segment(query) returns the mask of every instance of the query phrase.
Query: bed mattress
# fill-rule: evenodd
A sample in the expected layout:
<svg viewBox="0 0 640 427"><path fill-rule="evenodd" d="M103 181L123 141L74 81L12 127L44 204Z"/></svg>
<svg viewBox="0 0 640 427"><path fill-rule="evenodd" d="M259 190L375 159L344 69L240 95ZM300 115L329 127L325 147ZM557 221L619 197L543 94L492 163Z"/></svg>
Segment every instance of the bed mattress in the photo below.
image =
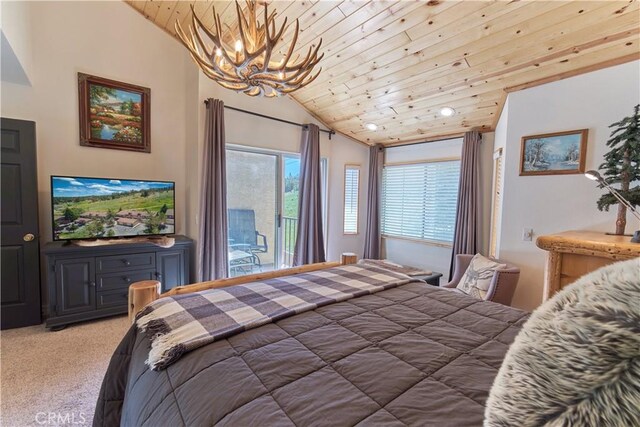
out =
<svg viewBox="0 0 640 427"><path fill-rule="evenodd" d="M418 282L412 282L396 288L328 305L249 330L194 350L163 371L153 371L145 364L150 348L150 341L132 326L113 356L101 389L94 420L94 426L290 426L363 426L386 425L478 426L482 424L485 402L494 379L510 344L528 316L526 312Z"/></svg>

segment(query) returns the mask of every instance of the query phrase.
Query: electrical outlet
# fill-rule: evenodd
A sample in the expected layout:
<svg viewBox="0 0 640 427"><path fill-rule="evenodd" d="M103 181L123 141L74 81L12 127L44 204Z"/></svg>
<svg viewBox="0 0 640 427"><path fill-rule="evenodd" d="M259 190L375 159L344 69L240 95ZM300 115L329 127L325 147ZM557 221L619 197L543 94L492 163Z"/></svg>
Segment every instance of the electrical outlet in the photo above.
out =
<svg viewBox="0 0 640 427"><path fill-rule="evenodd" d="M525 241L532 241L533 234L533 230L530 228L524 228L522 234L522 240Z"/></svg>

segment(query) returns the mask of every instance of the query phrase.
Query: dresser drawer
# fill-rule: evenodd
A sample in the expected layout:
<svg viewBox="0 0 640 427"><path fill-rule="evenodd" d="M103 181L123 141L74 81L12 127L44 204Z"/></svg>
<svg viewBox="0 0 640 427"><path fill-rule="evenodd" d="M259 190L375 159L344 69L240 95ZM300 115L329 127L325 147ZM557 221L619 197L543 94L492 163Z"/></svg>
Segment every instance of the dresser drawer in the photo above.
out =
<svg viewBox="0 0 640 427"><path fill-rule="evenodd" d="M136 282L146 280L156 280L156 270L145 270L141 271L135 270L137 271L125 271L117 273L112 273L100 275L97 276L97 280L98 292L119 289L128 289L129 285Z"/></svg>
<svg viewBox="0 0 640 427"><path fill-rule="evenodd" d="M149 253L143 253L119 255L115 256L97 257L96 260L96 270L97 274L121 271L151 269L155 268L156 255L154 251Z"/></svg>
<svg viewBox="0 0 640 427"><path fill-rule="evenodd" d="M123 289L97 293L97 309L111 308L118 307L122 307L125 311L128 306L128 289Z"/></svg>

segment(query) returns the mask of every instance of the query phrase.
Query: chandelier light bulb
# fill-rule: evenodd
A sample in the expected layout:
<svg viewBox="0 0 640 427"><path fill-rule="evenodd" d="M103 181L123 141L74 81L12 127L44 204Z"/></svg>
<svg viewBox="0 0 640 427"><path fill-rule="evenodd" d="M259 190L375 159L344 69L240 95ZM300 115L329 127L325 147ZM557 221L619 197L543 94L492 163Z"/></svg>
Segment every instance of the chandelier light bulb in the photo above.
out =
<svg viewBox="0 0 640 427"><path fill-rule="evenodd" d="M267 9L269 5L255 0L246 0L244 9L236 5L236 25L223 25L212 4L214 22L212 28L204 25L191 4L191 23L186 32L178 19L175 23L175 28L178 38L191 54L194 60L204 74L225 88L253 96L273 97L288 94L308 85L318 77L321 69L312 72L322 59L324 55L319 52L323 40L312 43L304 58L294 54L300 31L299 21L288 23L286 19L276 24L276 12L269 13ZM264 21L260 23L258 9L264 7Z"/></svg>

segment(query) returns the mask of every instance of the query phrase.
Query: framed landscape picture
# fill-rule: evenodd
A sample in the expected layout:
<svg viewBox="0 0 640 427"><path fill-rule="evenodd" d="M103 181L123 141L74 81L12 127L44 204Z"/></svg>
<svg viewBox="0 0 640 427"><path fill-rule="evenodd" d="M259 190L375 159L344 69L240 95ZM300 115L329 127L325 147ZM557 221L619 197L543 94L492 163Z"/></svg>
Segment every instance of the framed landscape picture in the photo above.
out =
<svg viewBox="0 0 640 427"><path fill-rule="evenodd" d="M545 134L526 136L522 138L521 151L520 176L535 175L575 174L584 173L585 164L588 129L577 130Z"/></svg>
<svg viewBox="0 0 640 427"><path fill-rule="evenodd" d="M78 74L80 122L80 145L86 146L144 152L150 152L150 89L121 82L106 79L81 73Z"/></svg>

